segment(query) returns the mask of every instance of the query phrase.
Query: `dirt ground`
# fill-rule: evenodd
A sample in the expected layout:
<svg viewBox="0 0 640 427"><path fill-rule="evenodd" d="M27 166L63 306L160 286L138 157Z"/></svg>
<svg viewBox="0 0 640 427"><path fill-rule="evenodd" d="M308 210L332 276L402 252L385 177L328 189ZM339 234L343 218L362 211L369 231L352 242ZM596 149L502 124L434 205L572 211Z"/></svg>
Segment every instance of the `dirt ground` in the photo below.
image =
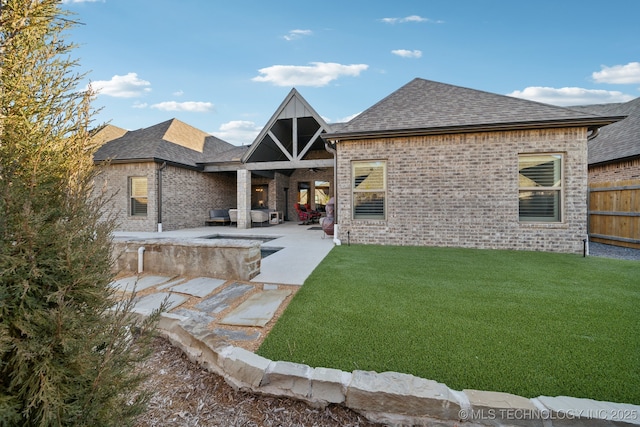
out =
<svg viewBox="0 0 640 427"><path fill-rule="evenodd" d="M144 385L145 389L154 392L146 413L138 419L137 427L178 426L184 427L199 426L266 426L318 426L377 426L351 410L337 405L331 405L324 409L316 409L303 402L292 399L266 396L234 390L219 376L205 370L188 360L180 350L172 346L166 339L156 338L153 344L154 354L139 368L151 375Z"/></svg>

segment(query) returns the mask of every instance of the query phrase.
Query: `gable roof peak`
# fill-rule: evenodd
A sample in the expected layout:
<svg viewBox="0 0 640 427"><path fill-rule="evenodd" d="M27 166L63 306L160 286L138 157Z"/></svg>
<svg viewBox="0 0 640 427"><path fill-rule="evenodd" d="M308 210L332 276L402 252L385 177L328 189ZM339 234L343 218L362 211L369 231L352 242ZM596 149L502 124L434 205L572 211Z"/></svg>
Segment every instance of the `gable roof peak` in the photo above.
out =
<svg viewBox="0 0 640 427"><path fill-rule="evenodd" d="M259 133L243 156L242 161L244 163L248 161L272 129L278 120L285 119L296 119L304 117L310 117L314 119L324 131L328 131L330 128L324 120L306 100L294 87L289 92L266 124Z"/></svg>

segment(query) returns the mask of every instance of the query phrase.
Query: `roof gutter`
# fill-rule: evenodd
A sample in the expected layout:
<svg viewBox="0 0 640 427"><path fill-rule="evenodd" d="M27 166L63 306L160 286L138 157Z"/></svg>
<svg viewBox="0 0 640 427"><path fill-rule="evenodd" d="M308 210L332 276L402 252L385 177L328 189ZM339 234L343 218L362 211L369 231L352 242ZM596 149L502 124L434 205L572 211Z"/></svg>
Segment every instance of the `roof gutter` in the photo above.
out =
<svg viewBox="0 0 640 427"><path fill-rule="evenodd" d="M166 163L167 165L176 167L189 169L198 171L202 171L204 167L200 164L195 165L189 165L160 158L153 157L151 158L136 158L118 159L114 159L94 160L94 164L119 164L142 163L147 163L152 162L160 164Z"/></svg>
<svg viewBox="0 0 640 427"><path fill-rule="evenodd" d="M611 124L626 118L626 116L612 116L610 117L592 117L581 119L580 118L567 120L553 120L534 122L521 122L505 123L451 126L427 128L405 129L394 129L374 131L354 132L340 132L329 134L323 134L322 139L336 141L345 140L353 140L377 138L420 136L480 132L486 132L541 129L573 127L588 127L591 129Z"/></svg>

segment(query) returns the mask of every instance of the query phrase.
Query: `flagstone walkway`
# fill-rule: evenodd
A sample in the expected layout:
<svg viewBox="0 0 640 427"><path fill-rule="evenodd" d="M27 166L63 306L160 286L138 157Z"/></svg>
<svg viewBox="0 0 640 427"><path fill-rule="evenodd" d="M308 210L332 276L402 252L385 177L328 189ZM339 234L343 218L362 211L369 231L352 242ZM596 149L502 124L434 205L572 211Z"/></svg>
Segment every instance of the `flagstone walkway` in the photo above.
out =
<svg viewBox="0 0 640 427"><path fill-rule="evenodd" d="M208 329L225 342L254 352L300 286L268 284L202 277L188 278L152 275L121 277L110 285L125 296L135 291L136 295L133 311L143 315L148 315L159 308L165 300L167 305L167 315L179 319L183 328L193 334L198 334Z"/></svg>

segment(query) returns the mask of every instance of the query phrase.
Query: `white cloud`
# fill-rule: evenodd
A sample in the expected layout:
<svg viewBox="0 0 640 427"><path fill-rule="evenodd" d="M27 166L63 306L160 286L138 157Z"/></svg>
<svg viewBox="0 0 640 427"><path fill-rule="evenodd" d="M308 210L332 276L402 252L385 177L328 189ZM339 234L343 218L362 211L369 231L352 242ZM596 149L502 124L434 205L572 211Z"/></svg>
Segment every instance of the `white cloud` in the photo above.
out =
<svg viewBox="0 0 640 427"><path fill-rule="evenodd" d="M422 55L422 51L418 50L417 50L396 49L398 50L392 50L391 53L398 56L406 58L420 58Z"/></svg>
<svg viewBox="0 0 640 427"><path fill-rule="evenodd" d="M356 113L338 120L338 123L345 123L350 121L356 117L361 114L361 112L357 112L359 113Z"/></svg>
<svg viewBox="0 0 640 427"><path fill-rule="evenodd" d="M336 119L338 120L333 120L330 118L323 116L322 117L325 122L329 124L331 123L335 124L336 123L346 123L358 116L362 112L360 112L341 118Z"/></svg>
<svg viewBox="0 0 640 427"><path fill-rule="evenodd" d="M313 31L309 30L295 29L290 31L287 35L283 36L284 40L290 41L298 39L302 37L311 35Z"/></svg>
<svg viewBox="0 0 640 427"><path fill-rule="evenodd" d="M138 77L137 73L129 73L123 76L115 75L110 80L102 81L95 81L90 84L92 88L96 91L98 95L104 95L122 98L128 98L137 97L151 91L150 82L139 78Z"/></svg>
<svg viewBox="0 0 640 427"><path fill-rule="evenodd" d="M174 91L172 95L178 97L182 96L185 93L183 92L185 91L179 90L175 92Z"/></svg>
<svg viewBox="0 0 640 427"><path fill-rule="evenodd" d="M312 62L310 66L276 65L258 70L261 75L253 78L252 80L258 82L268 82L278 86L306 86L321 87L326 85L342 76L357 76L363 71L369 68L367 64L360 64L344 65L336 63Z"/></svg>
<svg viewBox="0 0 640 427"><path fill-rule="evenodd" d="M158 109L164 111L196 112L208 112L213 110L214 106L211 102L200 102L192 101L182 102L168 101L164 102L153 104L150 108Z"/></svg>
<svg viewBox="0 0 640 427"><path fill-rule="evenodd" d="M141 109L147 108L148 106L148 104L147 103L143 103L136 101L132 106L132 108Z"/></svg>
<svg viewBox="0 0 640 427"><path fill-rule="evenodd" d="M616 65L611 67L605 66L601 66L601 71L592 73L592 77L594 81L599 83L622 84L635 84L640 83L640 62L631 62L625 65Z"/></svg>
<svg viewBox="0 0 640 427"><path fill-rule="evenodd" d="M544 87L528 87L521 91L517 90L506 95L544 103L561 106L582 105L607 103L624 102L634 99L634 97L618 91L596 90L573 87L556 88Z"/></svg>
<svg viewBox="0 0 640 427"><path fill-rule="evenodd" d="M409 23L407 22L415 23L426 22L439 24L444 23L444 21L438 20L434 20L416 15L412 15L402 18L396 18L398 17L390 18L383 18L379 21L390 24L403 23Z"/></svg>
<svg viewBox="0 0 640 427"><path fill-rule="evenodd" d="M236 121L232 121L222 124L217 132L213 132L212 134L230 143L237 145L248 145L252 143L262 129L261 127L255 125L255 123L251 121L243 121L240 120Z"/></svg>

